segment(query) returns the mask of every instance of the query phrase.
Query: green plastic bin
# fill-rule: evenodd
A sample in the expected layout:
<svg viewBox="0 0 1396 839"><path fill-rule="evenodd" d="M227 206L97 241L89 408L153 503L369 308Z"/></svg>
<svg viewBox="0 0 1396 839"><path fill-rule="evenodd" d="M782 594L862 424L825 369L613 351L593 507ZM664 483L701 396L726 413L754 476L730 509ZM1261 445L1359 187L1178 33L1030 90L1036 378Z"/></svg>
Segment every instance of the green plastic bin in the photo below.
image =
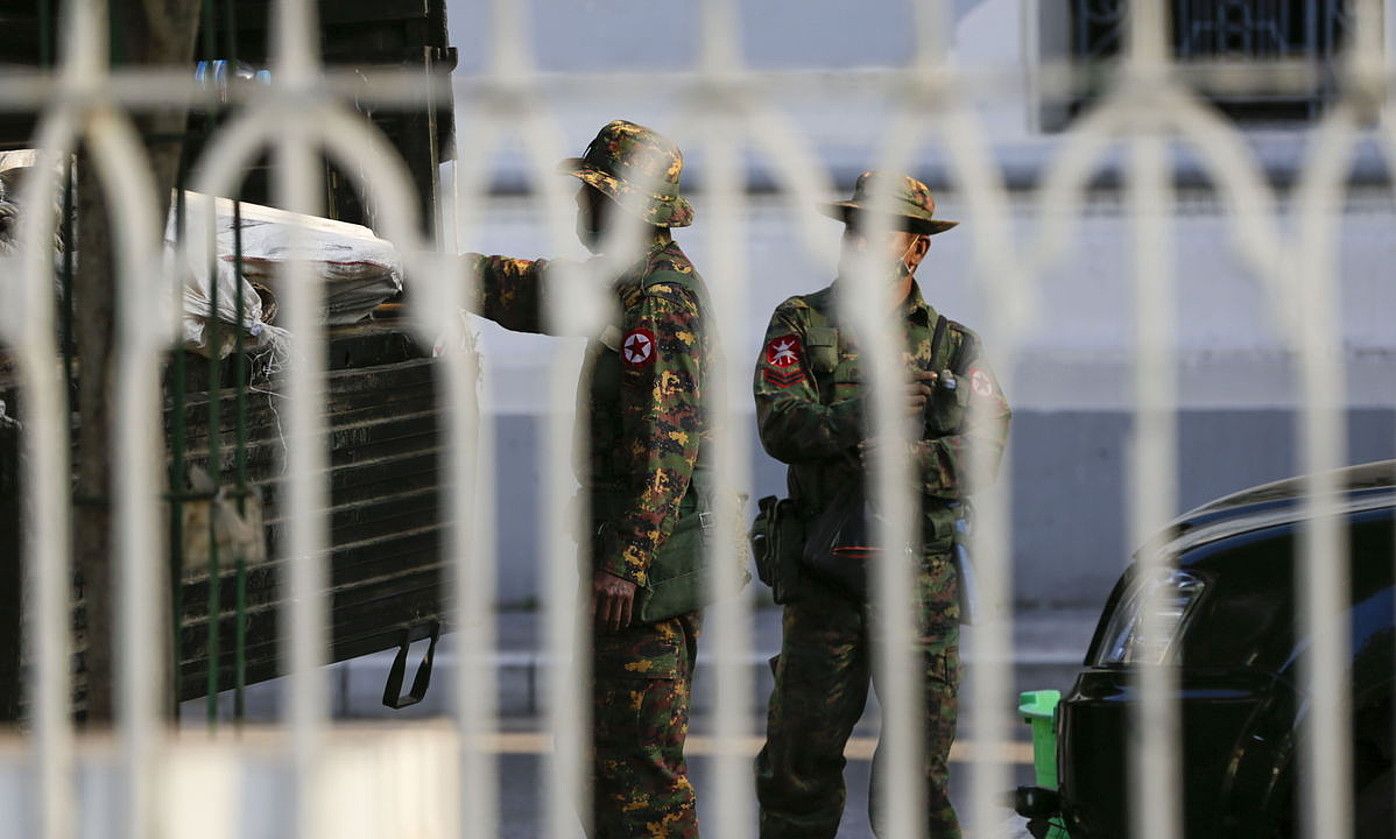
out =
<svg viewBox="0 0 1396 839"><path fill-rule="evenodd" d="M1061 698L1060 692L1056 690L1039 690L1020 693L1019 711L1025 722L1030 726L1032 733L1034 772L1034 785L1040 788L1058 790L1058 772L1056 748L1056 711ZM1069 839L1069 835L1058 819L1053 818L1047 839Z"/></svg>

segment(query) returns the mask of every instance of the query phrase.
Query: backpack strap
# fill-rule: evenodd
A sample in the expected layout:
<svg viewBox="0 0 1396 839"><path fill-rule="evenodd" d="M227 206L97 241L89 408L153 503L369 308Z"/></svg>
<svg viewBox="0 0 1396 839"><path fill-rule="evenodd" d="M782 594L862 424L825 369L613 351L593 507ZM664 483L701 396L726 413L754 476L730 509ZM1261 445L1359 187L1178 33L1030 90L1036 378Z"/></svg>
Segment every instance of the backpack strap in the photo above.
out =
<svg viewBox="0 0 1396 839"><path fill-rule="evenodd" d="M939 369L936 363L937 359L941 358L941 353L949 321L944 315L938 315L933 331L930 348L930 369L935 370Z"/></svg>

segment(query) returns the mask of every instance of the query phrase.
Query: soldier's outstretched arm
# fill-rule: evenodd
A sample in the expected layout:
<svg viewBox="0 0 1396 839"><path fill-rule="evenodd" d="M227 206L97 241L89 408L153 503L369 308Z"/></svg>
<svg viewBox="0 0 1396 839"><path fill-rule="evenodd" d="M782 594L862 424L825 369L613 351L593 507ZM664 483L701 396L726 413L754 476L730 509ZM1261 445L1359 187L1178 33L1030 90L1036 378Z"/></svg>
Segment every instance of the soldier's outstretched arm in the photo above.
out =
<svg viewBox="0 0 1396 839"><path fill-rule="evenodd" d="M464 256L466 270L476 271L479 277L479 297L466 308L513 331L543 333L542 322L544 277L549 261L543 259L531 260L467 252Z"/></svg>
<svg viewBox="0 0 1396 839"><path fill-rule="evenodd" d="M643 481L628 488L616 527L617 540L604 546L597 568L644 586L652 557L673 531L682 499L689 489L698 455L701 430L702 346L698 304L693 294L676 286L660 284L648 287L639 306L623 324L620 350L622 373L620 404L622 460L637 464Z"/></svg>
<svg viewBox="0 0 1396 839"><path fill-rule="evenodd" d="M793 299L778 307L771 319L755 372L754 389L759 434L764 447L771 456L785 463L826 461L848 456L862 438L862 398L854 396L826 405L822 403L807 353L807 325L804 305Z"/></svg>
<svg viewBox="0 0 1396 839"><path fill-rule="evenodd" d="M991 368L982 357L973 363L958 383L958 388L965 388L968 402L963 428L956 433L921 441L916 447L925 492L929 495L946 498L961 498L990 483L996 476L1007 442L1011 419L1011 408ZM970 454L978 448L977 457Z"/></svg>

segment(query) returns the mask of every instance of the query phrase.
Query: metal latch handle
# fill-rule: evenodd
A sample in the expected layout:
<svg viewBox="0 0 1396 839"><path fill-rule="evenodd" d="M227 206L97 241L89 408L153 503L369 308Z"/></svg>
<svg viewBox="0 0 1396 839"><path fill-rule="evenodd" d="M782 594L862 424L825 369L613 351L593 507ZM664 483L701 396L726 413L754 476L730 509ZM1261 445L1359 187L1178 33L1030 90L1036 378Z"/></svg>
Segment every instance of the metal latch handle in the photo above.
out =
<svg viewBox="0 0 1396 839"><path fill-rule="evenodd" d="M430 628L428 649L419 666L413 680L410 692L403 696L402 690L410 647L413 640L411 629L404 631L402 640L388 675L383 696L383 705L393 709L401 709L417 704L423 700L429 687L436 647L440 632L440 623L431 623Z"/></svg>

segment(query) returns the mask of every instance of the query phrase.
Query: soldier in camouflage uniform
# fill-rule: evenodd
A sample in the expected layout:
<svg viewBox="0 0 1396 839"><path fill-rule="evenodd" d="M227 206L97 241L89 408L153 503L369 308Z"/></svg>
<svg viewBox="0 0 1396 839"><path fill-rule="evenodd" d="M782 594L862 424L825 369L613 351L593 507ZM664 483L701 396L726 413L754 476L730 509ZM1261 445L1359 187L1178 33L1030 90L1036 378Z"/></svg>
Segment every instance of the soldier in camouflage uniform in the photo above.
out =
<svg viewBox="0 0 1396 839"><path fill-rule="evenodd" d="M826 212L845 221L844 258L837 283L853 282L851 267L862 249L877 246L901 301L896 317L904 326L908 412L927 419L924 433L911 454L918 466L922 490L922 561L916 571L917 629L925 686L924 767L930 835L938 839L961 836L957 818L947 792L948 758L955 731L959 663L957 578L953 562L954 504L994 476L970 472L969 447L984 447L994 471L1006 441L1011 411L988 364L973 351L952 391L948 359L963 358L960 347L976 340L968 330L950 321L933 356L933 338L940 316L924 299L913 275L930 247L929 236L951 228L956 223L933 218L934 200L927 186L909 177L898 179L895 231L886 243L870 243L861 230L873 175L865 172L858 180L853 200L831 205ZM835 837L845 802L844 745L864 709L871 674L877 610L804 575L784 608L782 650L773 663L775 686L769 702L767 741L756 762L762 837ZM849 331L839 328L833 287L791 298L775 309L756 370L755 391L760 437L768 453L789 465L789 493L809 521L826 508L840 487L863 479L867 426L859 353ZM876 800L878 765L874 758L872 802ZM878 828L877 805L871 806L874 830Z"/></svg>
<svg viewBox="0 0 1396 839"><path fill-rule="evenodd" d="M648 128L618 119L605 126L581 158L565 160L561 170L582 180L578 195L578 231L585 244L595 251L614 211L636 206L652 228L643 254L614 284L613 324L590 343L579 389L579 407L588 415L589 459L579 478L589 499L592 523L588 573L595 628L593 643L593 835L597 837L697 837L695 798L683 755L699 624L697 610L651 623L639 623L636 595L647 587L653 559L681 519L695 514L694 474L708 431L699 403L710 351L701 302L706 296L700 277L668 231L692 223L692 206L678 194L683 157L675 144ZM542 332L550 262L469 254L481 278L482 300L477 311L512 331ZM655 193L635 202L636 181L655 184Z"/></svg>

